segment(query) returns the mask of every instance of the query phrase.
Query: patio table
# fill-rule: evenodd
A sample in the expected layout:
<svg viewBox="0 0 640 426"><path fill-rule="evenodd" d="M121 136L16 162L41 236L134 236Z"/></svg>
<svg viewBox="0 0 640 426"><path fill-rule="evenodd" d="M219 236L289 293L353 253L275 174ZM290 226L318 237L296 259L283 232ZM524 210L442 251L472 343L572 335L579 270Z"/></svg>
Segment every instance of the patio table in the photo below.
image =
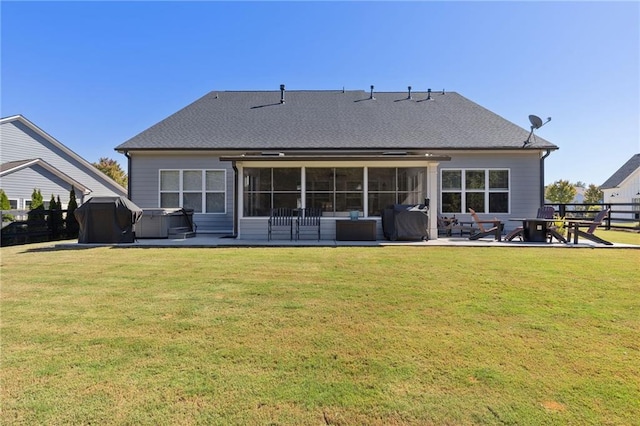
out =
<svg viewBox="0 0 640 426"><path fill-rule="evenodd" d="M549 228L549 225L561 221L561 219L529 218L511 218L510 221L518 221L522 222L523 232L523 240L526 242L544 242L551 241L551 239L547 240L547 236L549 233L560 241L566 244L567 240L563 236L556 231Z"/></svg>

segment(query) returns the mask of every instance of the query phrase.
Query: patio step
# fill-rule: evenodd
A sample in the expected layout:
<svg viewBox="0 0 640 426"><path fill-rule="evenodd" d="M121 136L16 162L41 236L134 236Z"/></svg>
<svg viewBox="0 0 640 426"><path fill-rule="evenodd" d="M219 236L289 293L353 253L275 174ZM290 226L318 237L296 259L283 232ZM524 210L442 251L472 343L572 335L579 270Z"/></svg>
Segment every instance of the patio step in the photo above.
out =
<svg viewBox="0 0 640 426"><path fill-rule="evenodd" d="M168 238L171 239L181 239L192 238L196 236L196 233L192 231L189 227L176 227L174 228L169 228L168 233Z"/></svg>

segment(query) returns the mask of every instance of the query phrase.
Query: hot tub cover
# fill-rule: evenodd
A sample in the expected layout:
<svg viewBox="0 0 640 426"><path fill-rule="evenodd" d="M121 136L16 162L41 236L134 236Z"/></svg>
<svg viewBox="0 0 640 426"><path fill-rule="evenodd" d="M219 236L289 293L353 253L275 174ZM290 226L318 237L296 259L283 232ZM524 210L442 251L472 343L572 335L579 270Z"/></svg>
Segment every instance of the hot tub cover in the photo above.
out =
<svg viewBox="0 0 640 426"><path fill-rule="evenodd" d="M92 197L74 211L74 213L79 225L79 230L78 243L129 243L134 242L135 238L133 226L142 216L142 209L125 197Z"/></svg>

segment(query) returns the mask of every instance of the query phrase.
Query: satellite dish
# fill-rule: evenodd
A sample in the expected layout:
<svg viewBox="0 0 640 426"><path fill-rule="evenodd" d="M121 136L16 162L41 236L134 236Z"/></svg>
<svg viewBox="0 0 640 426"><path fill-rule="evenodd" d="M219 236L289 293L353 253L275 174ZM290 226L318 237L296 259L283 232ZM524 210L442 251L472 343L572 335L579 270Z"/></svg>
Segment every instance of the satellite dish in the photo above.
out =
<svg viewBox="0 0 640 426"><path fill-rule="evenodd" d="M539 117L535 115L529 115L529 120L532 126L532 128L536 129L540 128L543 124L542 119Z"/></svg>
<svg viewBox="0 0 640 426"><path fill-rule="evenodd" d="M524 141L523 148L527 146L527 145L531 143L531 138L533 135L534 130L538 129L550 121L551 121L551 117L548 117L546 122L543 123L542 119L535 115L529 115L529 120L531 124L531 130L527 140Z"/></svg>

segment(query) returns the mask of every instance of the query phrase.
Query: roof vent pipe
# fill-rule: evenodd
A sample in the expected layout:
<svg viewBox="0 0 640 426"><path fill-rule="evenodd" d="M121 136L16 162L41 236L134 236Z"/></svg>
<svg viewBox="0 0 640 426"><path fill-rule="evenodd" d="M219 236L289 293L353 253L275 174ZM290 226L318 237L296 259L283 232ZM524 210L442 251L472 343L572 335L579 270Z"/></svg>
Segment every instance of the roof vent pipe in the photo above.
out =
<svg viewBox="0 0 640 426"><path fill-rule="evenodd" d="M280 103L283 104L285 103L285 86L286 85L282 84L280 86L281 97L280 98Z"/></svg>
<svg viewBox="0 0 640 426"><path fill-rule="evenodd" d="M370 94L370 98L368 99L375 99L373 95L374 87L374 85L371 85L370 88L371 89Z"/></svg>
<svg viewBox="0 0 640 426"><path fill-rule="evenodd" d="M431 93L431 91L430 87L427 91L427 95L428 95L426 100L432 100Z"/></svg>
<svg viewBox="0 0 640 426"><path fill-rule="evenodd" d="M412 87L410 86L408 86L408 95L407 99L411 100L412 98L411 93Z"/></svg>
<svg viewBox="0 0 640 426"><path fill-rule="evenodd" d="M441 94L441 95L445 95L445 90L443 87Z"/></svg>

